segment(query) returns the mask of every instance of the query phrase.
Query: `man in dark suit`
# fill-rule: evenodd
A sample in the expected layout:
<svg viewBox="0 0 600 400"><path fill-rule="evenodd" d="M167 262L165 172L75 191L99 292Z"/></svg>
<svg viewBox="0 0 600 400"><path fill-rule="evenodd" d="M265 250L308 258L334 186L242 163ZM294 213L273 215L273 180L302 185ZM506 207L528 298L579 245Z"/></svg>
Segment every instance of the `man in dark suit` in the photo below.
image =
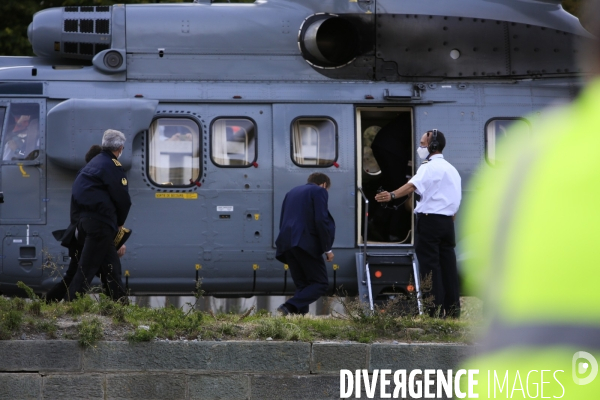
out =
<svg viewBox="0 0 600 400"><path fill-rule="evenodd" d="M276 259L288 265L296 288L295 295L277 308L282 315L295 314L306 314L309 309L309 305L326 293L328 286L328 276L322 254L326 255L327 261L332 262L334 257L332 249L335 233L335 223L328 209L328 190L331 184L329 177L322 173L313 173L308 178L307 184L293 188L287 193L282 206L280 221L279 234L276 241L277 250Z"/></svg>
<svg viewBox="0 0 600 400"><path fill-rule="evenodd" d="M75 299L77 293L83 295L89 290L93 277L105 266L110 266L107 276L109 288L113 294L114 299L126 298L126 293L122 284L121 273L121 264L114 243L115 237L123 225L128 215L131 205L131 200L128 191L128 184L125 172L118 159L123 152L126 139L124 133L111 129L104 132L102 143L102 152L94 157L78 174L73 185L72 194L74 205L79 211L79 220L77 224L77 231L85 237L78 268L69 287L65 300L69 301Z"/></svg>
<svg viewBox="0 0 600 400"><path fill-rule="evenodd" d="M83 249L84 239L83 234L76 236L76 230L79 219L79 212L72 197L70 209L70 218L71 222L67 229L63 230L54 231L55 238L60 241L62 246L67 247L70 259L70 263L64 277L51 288L46 294L46 302L59 301L63 300L70 284L78 268L78 263ZM114 271L110 266L103 266L100 273L104 293L116 300L120 299L121 293L117 290L113 290L109 284L108 276ZM102 152L102 147L98 145L92 145L84 157L87 165L94 157ZM126 252L126 246L123 240L123 244L117 248L117 254L120 258L124 256ZM116 282L117 280L114 276L110 276L110 282Z"/></svg>
<svg viewBox="0 0 600 400"><path fill-rule="evenodd" d="M68 287L77 271L79 260L83 246L83 238L76 235L76 229L79 218L79 211L71 198L70 213L70 224L66 230L56 231L56 235L62 235L56 238L61 241L61 245L68 248L70 260L69 266L63 279L59 282L46 293L46 302L57 301L61 301L64 297L67 291ZM85 158L86 164L102 151L102 147L98 145L92 145L86 154Z"/></svg>

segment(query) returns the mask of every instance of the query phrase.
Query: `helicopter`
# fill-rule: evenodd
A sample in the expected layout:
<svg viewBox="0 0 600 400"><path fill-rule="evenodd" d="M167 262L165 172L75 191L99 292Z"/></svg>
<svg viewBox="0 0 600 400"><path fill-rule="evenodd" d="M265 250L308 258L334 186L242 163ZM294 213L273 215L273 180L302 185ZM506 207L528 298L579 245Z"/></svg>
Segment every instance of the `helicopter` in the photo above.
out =
<svg viewBox="0 0 600 400"><path fill-rule="evenodd" d="M36 12L27 32L35 57L0 57L0 186L4 201L0 206L0 294L25 295L16 285L20 280L41 294L54 285L71 260L51 233L68 225L71 187L89 146L100 143L105 129L119 129L128 138L120 161L126 172L133 205L126 224L132 231L122 263L127 287L135 295L182 295L192 293L200 282L204 293L219 297L293 294L294 286L286 266L274 259L282 199L291 188L304 183L311 172L322 172L330 176L329 207L337 225L334 263L328 267L330 294L340 290L372 302L384 296L418 291L418 261L414 254L414 218L411 199L384 207L373 200L378 190L393 190L408 180L418 168L417 139L431 127L443 131L448 141L444 156L461 174L465 196L468 180L477 168L500 168L503 161L496 154L497 142L517 123L532 132L535 123L525 116L546 113L549 106L569 102L577 95L584 73L575 61L583 43L594 38L555 0L265 0L244 4L197 0L192 3L61 7Z"/></svg>

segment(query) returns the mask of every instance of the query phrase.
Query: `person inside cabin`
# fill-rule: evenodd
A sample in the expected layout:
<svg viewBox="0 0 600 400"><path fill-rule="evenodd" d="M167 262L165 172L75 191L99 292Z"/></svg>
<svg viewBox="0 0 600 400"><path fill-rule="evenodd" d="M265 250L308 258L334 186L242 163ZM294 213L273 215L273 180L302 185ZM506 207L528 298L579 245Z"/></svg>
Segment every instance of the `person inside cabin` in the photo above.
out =
<svg viewBox="0 0 600 400"><path fill-rule="evenodd" d="M391 191L405 184L412 175L412 150L411 138L407 131L411 126L411 119L410 114L404 113L378 131L370 147L381 171L380 177L381 189L385 191ZM373 222L372 226L377 228L368 235L375 240L379 239L384 242L403 242L407 240L411 224L411 195L407 195L387 203L380 203L380 207L373 210L372 215Z"/></svg>
<svg viewBox="0 0 600 400"><path fill-rule="evenodd" d="M39 119L37 110L40 107L36 104L16 104L11 106L11 119L9 122L7 140L3 150L3 160L31 160L36 158L39 153Z"/></svg>

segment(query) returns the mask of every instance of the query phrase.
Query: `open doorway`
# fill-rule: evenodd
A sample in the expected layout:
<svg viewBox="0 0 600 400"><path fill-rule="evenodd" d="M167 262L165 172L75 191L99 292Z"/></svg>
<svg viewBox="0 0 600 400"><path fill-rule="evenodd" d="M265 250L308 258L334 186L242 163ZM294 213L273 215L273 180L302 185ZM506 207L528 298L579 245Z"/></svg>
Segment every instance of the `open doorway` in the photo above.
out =
<svg viewBox="0 0 600 400"><path fill-rule="evenodd" d="M369 212L365 222L363 202L359 201L358 212L358 244L364 244L364 227L367 223L367 244L386 246L413 245L413 235L413 196L403 197L388 203L377 203L374 198L379 190L389 191L394 190L405 184L413 176L413 157L414 153L412 109L396 107L357 108L357 133L358 185L362 187L369 202Z"/></svg>

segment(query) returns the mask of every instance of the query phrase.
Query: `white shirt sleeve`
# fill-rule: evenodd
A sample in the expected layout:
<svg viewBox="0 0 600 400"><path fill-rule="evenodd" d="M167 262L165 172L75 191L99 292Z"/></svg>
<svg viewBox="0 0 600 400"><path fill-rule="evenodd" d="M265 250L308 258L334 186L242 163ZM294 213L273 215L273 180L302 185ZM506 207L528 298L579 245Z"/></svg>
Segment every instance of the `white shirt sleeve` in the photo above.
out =
<svg viewBox="0 0 600 400"><path fill-rule="evenodd" d="M417 194L422 195L427 189L430 186L431 182L428 171L427 164L423 164L420 168L419 167L416 173L409 181L411 183L415 186Z"/></svg>

